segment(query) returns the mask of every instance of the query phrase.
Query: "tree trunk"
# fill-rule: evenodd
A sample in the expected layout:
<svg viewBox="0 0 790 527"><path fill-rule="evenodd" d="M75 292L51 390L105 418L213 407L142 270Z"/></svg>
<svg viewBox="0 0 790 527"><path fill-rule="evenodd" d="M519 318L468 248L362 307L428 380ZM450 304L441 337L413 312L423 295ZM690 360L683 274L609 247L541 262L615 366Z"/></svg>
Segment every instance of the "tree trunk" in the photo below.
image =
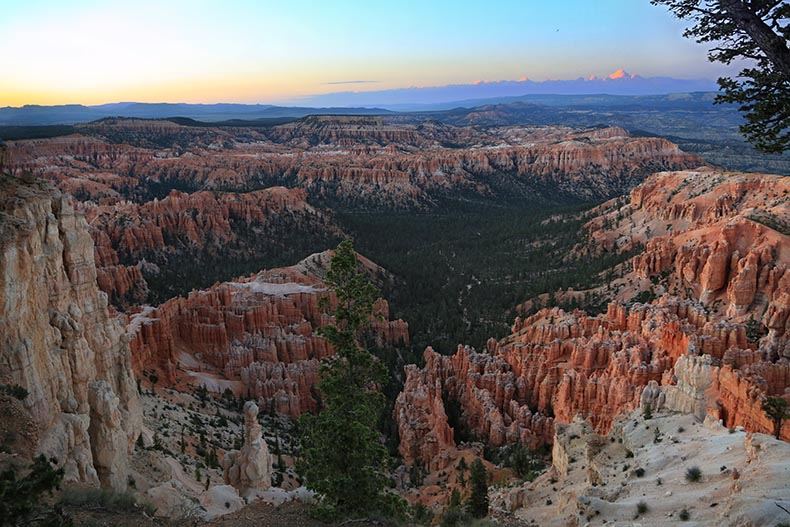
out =
<svg viewBox="0 0 790 527"><path fill-rule="evenodd" d="M776 33L741 0L719 0L719 6L727 12L739 29L747 33L786 80L790 81L790 51L784 38Z"/></svg>

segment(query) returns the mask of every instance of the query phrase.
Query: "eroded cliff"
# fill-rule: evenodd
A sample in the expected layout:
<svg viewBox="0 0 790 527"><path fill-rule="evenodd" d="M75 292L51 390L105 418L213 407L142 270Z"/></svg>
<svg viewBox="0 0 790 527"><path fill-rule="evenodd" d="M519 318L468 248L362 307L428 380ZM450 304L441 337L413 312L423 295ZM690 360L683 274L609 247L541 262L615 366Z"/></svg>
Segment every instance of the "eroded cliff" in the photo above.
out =
<svg viewBox="0 0 790 527"><path fill-rule="evenodd" d="M73 209L70 198L59 195L43 184L21 181L9 176L0 176L0 300L2 304L0 331L0 383L20 386L29 392L21 403L38 428L38 433L29 436L38 440L29 450L53 457L65 468L67 480L103 485L119 490L126 489L127 456L140 432L141 413L128 342L121 321L111 315L106 295L99 290L92 242L84 216Z"/></svg>

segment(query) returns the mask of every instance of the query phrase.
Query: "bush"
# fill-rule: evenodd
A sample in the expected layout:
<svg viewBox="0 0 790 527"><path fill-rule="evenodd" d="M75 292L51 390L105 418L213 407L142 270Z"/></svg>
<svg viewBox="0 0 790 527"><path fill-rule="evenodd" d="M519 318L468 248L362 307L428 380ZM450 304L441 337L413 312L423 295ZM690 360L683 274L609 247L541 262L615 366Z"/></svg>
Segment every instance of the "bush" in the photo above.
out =
<svg viewBox="0 0 790 527"><path fill-rule="evenodd" d="M635 471L634 472L637 477L643 477L645 473L645 469L640 467L640 468L635 469Z"/></svg>
<svg viewBox="0 0 790 527"><path fill-rule="evenodd" d="M644 513L648 512L649 508L646 502L642 501L639 501L636 507L637 513L637 515L646 514Z"/></svg>
<svg viewBox="0 0 790 527"><path fill-rule="evenodd" d="M690 519L690 515L689 511L685 508L684 508L680 511L679 515L679 519L682 521L687 521Z"/></svg>
<svg viewBox="0 0 790 527"><path fill-rule="evenodd" d="M699 467L695 466L687 468L685 475L685 479L689 482L699 482L702 477L702 473Z"/></svg>
<svg viewBox="0 0 790 527"><path fill-rule="evenodd" d="M32 514L41 512L38 519L52 519L55 524L52 511L44 512L39 510L43 504L43 494L49 493L58 488L64 474L64 469L54 469L49 461L41 454L36 458L24 477L18 477L16 468L9 468L0 473L0 525L29 525L28 519Z"/></svg>
<svg viewBox="0 0 790 527"><path fill-rule="evenodd" d="M7 395L15 398L19 400L25 400L29 394L27 390L23 387L19 385L8 385L0 384L0 394Z"/></svg>

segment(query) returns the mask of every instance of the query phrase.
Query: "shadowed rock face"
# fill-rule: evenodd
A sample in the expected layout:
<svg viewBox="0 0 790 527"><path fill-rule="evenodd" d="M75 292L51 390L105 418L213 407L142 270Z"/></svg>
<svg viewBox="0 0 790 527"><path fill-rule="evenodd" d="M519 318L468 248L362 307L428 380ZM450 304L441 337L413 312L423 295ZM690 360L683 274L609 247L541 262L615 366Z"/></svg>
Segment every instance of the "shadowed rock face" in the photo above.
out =
<svg viewBox="0 0 790 527"><path fill-rule="evenodd" d="M147 308L129 318L128 330L135 370L157 369L166 383L182 386L190 384L221 392L228 388L240 395L256 399L269 410L295 417L306 411L316 411L318 403L315 395L320 359L335 353L327 341L315 331L333 320L326 312L336 304L336 298L321 281L332 253L328 251L309 257L293 267L263 271L253 276L215 285L211 288L173 299L155 309ZM408 325L401 320L390 321L388 303L382 299L375 304L376 317L371 322L371 343L379 346L408 344ZM360 256L360 263L373 275L378 275L381 268ZM328 307L318 305L322 298L327 298Z"/></svg>
<svg viewBox="0 0 790 527"><path fill-rule="evenodd" d="M599 290L613 300L604 314L595 316L553 308L514 321L511 334L498 342L491 341L483 354L462 346L452 357L441 357L428 348L425 369L411 368L395 409L404 460L434 467L436 452L453 443L441 399L457 401L462 409L462 425L492 446L518 442L533 444L552 441L553 422L568 423L579 414L598 432L606 433L618 415L650 404L723 420L725 426L770 433L774 428L760 408L764 396L790 396L790 345L787 338L790 319L790 238L786 229L790 222L790 182L785 178L755 174L735 174L707 171L654 174L631 192L630 200L615 200L600 207L600 216L588 224L593 250L624 250L642 243L646 247L623 267L624 276ZM630 303L639 292L651 289L660 298L649 303ZM782 437L790 440L790 427L783 428Z"/></svg>
<svg viewBox="0 0 790 527"><path fill-rule="evenodd" d="M0 183L0 208L4 212L0 227L0 383L25 387L29 394L22 404L39 427L38 442L30 449L57 459L65 469L67 480L101 484L120 491L126 488L127 453L132 449L141 427L141 411L130 360L129 344L119 320L111 317L106 295L97 288L92 241L84 217L73 209L70 199L52 195L51 189L34 183L26 184L7 179Z"/></svg>

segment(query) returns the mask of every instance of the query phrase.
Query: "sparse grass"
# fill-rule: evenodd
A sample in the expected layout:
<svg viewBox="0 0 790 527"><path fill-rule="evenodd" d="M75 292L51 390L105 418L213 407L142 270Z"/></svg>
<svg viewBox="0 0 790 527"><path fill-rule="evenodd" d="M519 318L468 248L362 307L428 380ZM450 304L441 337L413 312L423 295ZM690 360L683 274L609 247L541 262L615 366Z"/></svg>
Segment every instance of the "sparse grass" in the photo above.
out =
<svg viewBox="0 0 790 527"><path fill-rule="evenodd" d="M689 482L699 482L702 478L702 472L700 468L696 466L692 466L687 469L685 473L685 479Z"/></svg>

